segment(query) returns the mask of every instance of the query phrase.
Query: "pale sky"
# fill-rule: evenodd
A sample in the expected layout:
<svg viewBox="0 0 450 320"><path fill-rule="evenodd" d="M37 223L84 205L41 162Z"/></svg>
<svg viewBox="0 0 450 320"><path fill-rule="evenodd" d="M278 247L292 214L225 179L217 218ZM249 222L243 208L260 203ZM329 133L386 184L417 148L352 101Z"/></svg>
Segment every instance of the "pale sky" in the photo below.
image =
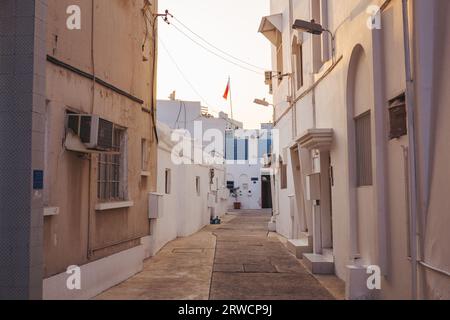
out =
<svg viewBox="0 0 450 320"><path fill-rule="evenodd" d="M259 128L260 123L272 121L272 107L257 106L252 102L256 98L265 98L271 101L271 97L265 84L263 70L256 69L237 61L210 47L209 48L218 54L247 67L254 69L262 74L246 71L219 58L200 47L177 30L175 26L203 45L208 46L187 30L176 20L171 19L175 25L167 25L160 18L159 26L158 99L167 99L170 93L175 89L177 99L192 101L200 101L209 108L210 113L217 115L219 110L230 114L230 104L222 98L229 76L231 77L231 91L233 106L234 119L244 122L245 129ZM169 10L171 14L190 29L218 48L233 56L266 70L271 70L270 53L270 44L261 34L257 33L261 18L269 13L269 0L159 0L159 11ZM164 49L164 44L181 70L192 84L195 90L185 81Z"/></svg>

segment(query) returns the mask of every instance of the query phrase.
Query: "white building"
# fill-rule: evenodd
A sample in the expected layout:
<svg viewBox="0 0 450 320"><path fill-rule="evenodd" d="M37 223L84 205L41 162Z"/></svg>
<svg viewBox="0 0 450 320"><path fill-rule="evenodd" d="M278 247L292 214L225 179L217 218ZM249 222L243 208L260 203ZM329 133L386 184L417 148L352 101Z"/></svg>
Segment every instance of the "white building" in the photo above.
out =
<svg viewBox="0 0 450 320"><path fill-rule="evenodd" d="M166 124L157 123L159 140L158 151L158 167L157 190L153 195L150 206L155 214L152 218L150 237L146 239L148 251L146 256L153 256L168 242L178 237L185 237L191 235L210 223L211 218L220 217L226 213L228 195L228 191L225 187L225 173L223 165L215 165L195 164L192 158L187 158L184 154L182 157L186 164L176 164L172 159L172 151L176 143L170 139L173 132Z"/></svg>
<svg viewBox="0 0 450 320"><path fill-rule="evenodd" d="M158 122L159 121L166 124L172 129L185 129L190 132L193 137L194 133L194 128L195 122L202 121L203 132L209 129L217 129L224 133L226 130L243 128L243 124L239 121L233 120L224 112L220 112L218 117L214 117L209 114L206 109L202 107L200 102L194 101L170 100L158 100L157 103L158 108L157 113Z"/></svg>
<svg viewBox="0 0 450 320"><path fill-rule="evenodd" d="M191 235L210 223L212 218L221 217L226 213L229 194L225 181L226 173L224 163L210 164L204 161L204 148L208 143L203 141L205 133L210 129L216 129L223 133L229 128L242 126L240 122L233 121L224 113L220 113L220 118L214 118L204 110L199 102L192 102L176 100L159 100L157 104L158 134L160 141L158 147L158 176L157 191L154 195L154 205L159 207L154 211L158 213L152 225L151 236L148 240L150 249L147 255L153 255L168 242L178 237L183 237ZM174 150L180 142L181 137L190 144L189 151ZM214 149L214 157L222 157L223 151ZM174 162L173 155L179 155L180 159ZM196 157L199 153L202 157L199 161Z"/></svg>
<svg viewBox="0 0 450 320"><path fill-rule="evenodd" d="M233 208L235 203L239 203L241 209L251 209L272 208L271 189L271 171L264 167L264 156L270 153L272 142L271 129L273 124L261 124L261 130L227 130L226 136L225 151L227 163L227 176L226 174L227 187L231 190L235 189L236 198L231 197L229 200L229 209Z"/></svg>
<svg viewBox="0 0 450 320"><path fill-rule="evenodd" d="M450 30L448 1L372 0L271 0L271 15L263 18L259 30L272 44L273 80L270 76L265 80L272 85L275 104L275 128L279 130L281 152L273 164L277 171L275 182L274 207L277 231L290 239L290 247L316 273L334 273L347 283L347 298L420 298L441 299L450 298L450 252L448 248L450 234L445 227L449 222L450 205L446 191L446 183L450 178L447 162L450 158L448 121L450 92L445 84L450 73L450 34L441 31ZM319 36L292 29L296 19L313 20L327 30ZM381 290L370 290L367 284L369 266L380 267Z"/></svg>
<svg viewBox="0 0 450 320"><path fill-rule="evenodd" d="M261 160L271 147L272 138L271 133L272 124L262 124L261 130L243 130L243 123L229 118L226 113L220 112L218 117L211 116L204 110L199 102L194 102L175 100L158 100L158 120L166 124L173 129L186 129L194 139L201 139L211 129L217 129L223 136L223 144L219 150L215 150L216 156L226 156L225 168L226 174L226 185L228 189L239 188L237 191L238 199L228 198L228 208L232 210L235 201L240 202L242 209L250 209L271 208L271 180L270 171L262 169ZM255 139L254 152L249 147L249 140L252 135ZM255 164L248 160L251 155L255 160ZM203 146L209 145L210 141L204 141ZM234 136L237 134L244 136L240 138ZM263 132L268 135L262 136Z"/></svg>

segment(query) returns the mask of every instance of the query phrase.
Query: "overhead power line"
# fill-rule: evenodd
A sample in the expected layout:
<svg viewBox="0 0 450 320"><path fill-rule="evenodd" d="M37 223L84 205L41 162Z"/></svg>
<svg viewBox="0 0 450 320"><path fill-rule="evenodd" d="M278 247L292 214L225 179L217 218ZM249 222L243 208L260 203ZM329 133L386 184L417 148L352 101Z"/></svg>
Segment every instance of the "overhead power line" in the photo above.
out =
<svg viewBox="0 0 450 320"><path fill-rule="evenodd" d="M196 44L205 50L219 58L242 69L252 72L256 74L263 74L263 72L257 71L241 64L235 62L215 52L205 46L187 34L173 23L170 24L179 32Z"/></svg>
<svg viewBox="0 0 450 320"><path fill-rule="evenodd" d="M201 95L182 70L179 65L171 54L160 35L159 34L155 36L160 42L167 55L176 68L179 73L185 81L191 88L194 92L208 108L218 113L223 112L216 108L211 106L202 95ZM191 38L178 28L175 25L173 26L183 34L200 46L221 58L226 60L228 62L240 67L258 74L262 73L239 65L229 60L218 55ZM221 118L230 124L234 127L235 123L225 118ZM177 124L181 113L181 108L180 113L177 118ZM199 117L191 121L195 121L203 116L199 116ZM144 16L150 21L149 17L146 15ZM166 23L171 24L167 20ZM183 101L184 107L185 109L186 107ZM185 126L186 124L186 118L185 120Z"/></svg>
<svg viewBox="0 0 450 320"><path fill-rule="evenodd" d="M165 44L163 40L160 36L158 36L163 48L174 65L178 71L185 81L197 95L202 101L205 105L209 107L210 105L198 91L195 87L189 80L176 61L170 53Z"/></svg>
<svg viewBox="0 0 450 320"><path fill-rule="evenodd" d="M192 83L181 69L179 65L169 51L163 40L162 40L160 36L158 36L159 39L163 48L174 65L187 84L188 84L197 96L198 96L208 109L212 110L218 113L223 111L214 107L206 101L206 100L198 91Z"/></svg>
<svg viewBox="0 0 450 320"><path fill-rule="evenodd" d="M266 69L255 65L248 62L228 53L225 51L219 48L194 31L191 29L181 21L175 17L172 18L175 20L186 29L194 35L213 48L229 57L251 67L258 69L262 71L265 71Z"/></svg>

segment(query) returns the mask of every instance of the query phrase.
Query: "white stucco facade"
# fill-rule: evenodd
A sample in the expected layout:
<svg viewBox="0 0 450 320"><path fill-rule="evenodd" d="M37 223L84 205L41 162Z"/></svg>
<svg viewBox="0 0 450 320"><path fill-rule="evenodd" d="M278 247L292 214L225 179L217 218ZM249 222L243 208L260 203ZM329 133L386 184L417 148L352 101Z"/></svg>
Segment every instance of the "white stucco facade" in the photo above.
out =
<svg viewBox="0 0 450 320"><path fill-rule="evenodd" d="M225 156L225 184L233 182L235 187L239 189L237 202L241 202L241 209L259 209L263 206L261 193L262 185L262 175L271 176L262 169L261 159L263 155L268 153L267 149L271 147L267 145L267 140L271 140L271 132L272 124L262 124L261 128L256 130L243 130L243 123L229 118L228 115L222 112L216 118L203 111L200 102L194 102L178 100L158 100L158 120L174 130L186 130L190 134L192 138L197 140L201 140L204 147L211 143L206 138L211 130L215 130L221 134L223 144L215 150L217 156ZM248 143L246 148L245 139L249 140L252 135L255 137L254 142L254 147L250 147ZM228 203L228 209L232 209L234 205L235 199L229 196ZM247 156L251 156L253 152L255 156L255 163L243 159ZM245 137L239 138L235 145L235 134L244 135ZM263 131L259 129L267 130L264 136L261 136Z"/></svg>
<svg viewBox="0 0 450 320"><path fill-rule="evenodd" d="M227 130L225 146L226 152L226 180L229 188L234 187L236 191L237 198L230 197L229 202L229 208L232 209L235 202L240 203L241 209L252 209L271 208L271 205L264 200L268 195L263 193L263 179L270 179L271 175L269 171L264 168L264 156L269 153L272 145L272 124L262 124L261 129L253 130ZM269 183L266 187L270 188Z"/></svg>
<svg viewBox="0 0 450 320"><path fill-rule="evenodd" d="M228 202L228 206L231 210L233 207L233 203L237 202L241 203L241 209L261 209L261 165L239 164L231 164L227 166L227 170L226 181L234 181L235 188L240 188L237 191L237 199L230 197Z"/></svg>
<svg viewBox="0 0 450 320"><path fill-rule="evenodd" d="M223 165L206 165L193 163L189 164L175 164L172 159L172 150L176 143L171 140L172 129L159 122L158 131L160 140L158 148L158 180L155 196L158 200L158 217L153 220L150 236L146 239L147 249L146 256L153 256L168 242L178 237L185 237L191 235L210 223L211 218L220 217L226 213L227 207L228 191L225 186L225 170ZM215 174L211 178L211 169ZM185 158L186 162L193 159Z"/></svg>
<svg viewBox="0 0 450 320"><path fill-rule="evenodd" d="M450 74L448 56L450 42L435 30L449 30L449 22L444 17L450 13L448 1L406 1L410 26L409 30L414 80L408 84L405 54L402 1L310 0L271 0L271 16L263 19L260 31L272 41L273 69L287 75L280 81L273 79L276 125L280 138L280 156L273 165L277 172L274 183L274 212L278 232L291 239L308 238L312 240L306 260L331 261L334 273L346 282L348 298L356 299L367 298L400 299L414 298L435 299L450 298L450 253L447 248L450 238L442 227L448 223L450 207L444 189L450 152L443 142L449 130L443 119L448 91L441 85ZM362 147L356 135L357 119L369 115L370 146L364 149L367 155L371 153L371 182L360 186L357 154ZM406 96L406 110L410 116L415 111L415 117L408 124L408 134L390 139L390 103L402 95ZM321 37L296 31L291 28L296 18L309 21L313 18L334 34L333 43L326 31ZM381 290L368 290L366 268L370 265L381 267ZM369 5L377 5L381 10L374 21L381 22L381 28L368 28ZM303 84L298 86L297 61L293 53L299 44L302 48ZM280 188L280 163L288 165L286 188ZM277 58L282 47L282 66ZM317 182L317 196L313 191L315 178Z"/></svg>

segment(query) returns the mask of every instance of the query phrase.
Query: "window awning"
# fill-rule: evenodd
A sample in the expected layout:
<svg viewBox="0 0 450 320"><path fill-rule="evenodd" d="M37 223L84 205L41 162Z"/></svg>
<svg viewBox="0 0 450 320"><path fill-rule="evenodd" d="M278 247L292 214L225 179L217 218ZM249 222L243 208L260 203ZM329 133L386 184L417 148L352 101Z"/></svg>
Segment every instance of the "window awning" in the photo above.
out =
<svg viewBox="0 0 450 320"><path fill-rule="evenodd" d="M280 37L282 29L282 13L268 16L262 18L260 26L258 32L262 33L272 44L277 45L278 39L280 39Z"/></svg>

